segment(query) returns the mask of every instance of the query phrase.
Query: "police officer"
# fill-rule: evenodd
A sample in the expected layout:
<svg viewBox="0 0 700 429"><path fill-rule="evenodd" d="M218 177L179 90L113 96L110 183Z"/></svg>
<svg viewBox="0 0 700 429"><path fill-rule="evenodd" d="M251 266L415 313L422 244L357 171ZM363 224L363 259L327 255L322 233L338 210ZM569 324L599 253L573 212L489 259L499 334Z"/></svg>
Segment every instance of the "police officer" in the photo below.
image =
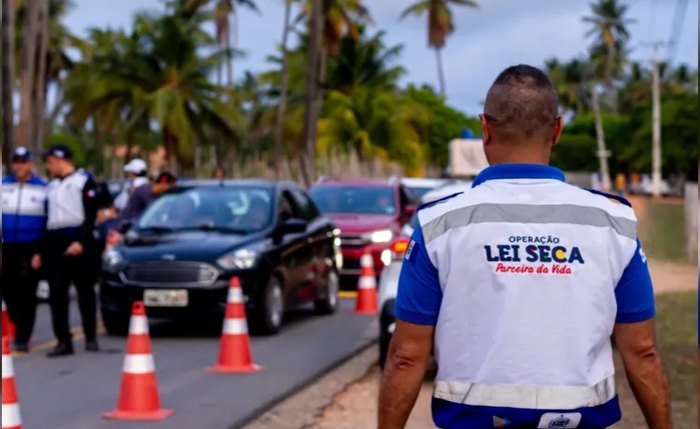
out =
<svg viewBox="0 0 700 429"><path fill-rule="evenodd" d="M86 340L86 351L98 351L98 344L96 338L96 300L95 287L99 266L99 253L96 248L93 232L98 206L96 184L91 175L83 169L76 168L72 161L72 154L69 148L59 143L51 147L44 156L45 166L53 178L48 185L48 204L47 231L42 252L50 289L50 303L54 333L58 341L56 347L48 353L49 358L73 354L73 346L69 323L69 289L72 282L76 287L83 328Z"/></svg>
<svg viewBox="0 0 700 429"><path fill-rule="evenodd" d="M34 174L34 166L32 153L24 147L19 147L12 153L12 173L2 180L2 222L4 267L1 273L2 277L3 298L6 302L9 315L16 325L16 333L14 341L15 351L25 352L29 350L29 342L35 321L36 309L36 298L40 258L35 256L39 251L40 240L45 227L46 217L46 183Z"/></svg>
<svg viewBox="0 0 700 429"><path fill-rule="evenodd" d="M547 77L537 68L521 65L503 70L489 90L481 118L484 149L490 165L476 177L471 188L418 210L418 224L403 260L395 311L397 322L382 380L379 403L379 428L403 429L417 397L433 346L438 368L432 403L433 420L439 428L606 428L621 419L621 412L615 390L615 371L611 339L613 334L632 388L651 429L672 428L668 385L654 338L655 305L649 270L636 233L636 218L626 199L589 192L566 183L563 172L547 164L563 129L555 90Z"/></svg>

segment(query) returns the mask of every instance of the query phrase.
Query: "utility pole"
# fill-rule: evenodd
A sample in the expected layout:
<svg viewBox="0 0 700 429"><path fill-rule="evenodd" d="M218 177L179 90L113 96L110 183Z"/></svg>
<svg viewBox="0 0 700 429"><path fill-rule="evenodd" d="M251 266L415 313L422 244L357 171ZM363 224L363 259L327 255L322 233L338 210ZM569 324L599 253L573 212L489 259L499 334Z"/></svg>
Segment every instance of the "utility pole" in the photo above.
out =
<svg viewBox="0 0 700 429"><path fill-rule="evenodd" d="M641 45L651 47L653 51L652 62L652 195L655 197L660 197L662 193L661 185L662 181L662 158L661 135L661 107L660 103L661 81L660 71L661 61L658 60L658 49L665 45L670 45L670 42L657 41L643 44Z"/></svg>
<svg viewBox="0 0 700 429"><path fill-rule="evenodd" d="M612 153L606 149L600 104L599 96L597 90L597 86L594 82L592 86L592 101L594 112L595 125L597 141L597 154L599 161L601 180L601 185L604 192L609 192L612 190L608 159Z"/></svg>

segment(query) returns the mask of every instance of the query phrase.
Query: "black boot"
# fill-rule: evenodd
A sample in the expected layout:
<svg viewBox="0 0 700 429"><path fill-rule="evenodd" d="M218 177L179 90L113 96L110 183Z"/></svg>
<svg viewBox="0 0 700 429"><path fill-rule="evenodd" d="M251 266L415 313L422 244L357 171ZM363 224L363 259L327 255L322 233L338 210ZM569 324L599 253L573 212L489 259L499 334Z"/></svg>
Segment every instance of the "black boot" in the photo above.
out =
<svg viewBox="0 0 700 429"><path fill-rule="evenodd" d="M18 352L23 353L29 352L29 347L28 342L16 341L15 340L14 347L14 351Z"/></svg>
<svg viewBox="0 0 700 429"><path fill-rule="evenodd" d="M96 339L91 339L93 340L86 340L85 349L87 351L91 352L95 352L99 351L99 347L98 343Z"/></svg>
<svg viewBox="0 0 700 429"><path fill-rule="evenodd" d="M74 354L73 346L72 343L60 342L55 346L55 348L47 353L47 357L51 358L71 355Z"/></svg>

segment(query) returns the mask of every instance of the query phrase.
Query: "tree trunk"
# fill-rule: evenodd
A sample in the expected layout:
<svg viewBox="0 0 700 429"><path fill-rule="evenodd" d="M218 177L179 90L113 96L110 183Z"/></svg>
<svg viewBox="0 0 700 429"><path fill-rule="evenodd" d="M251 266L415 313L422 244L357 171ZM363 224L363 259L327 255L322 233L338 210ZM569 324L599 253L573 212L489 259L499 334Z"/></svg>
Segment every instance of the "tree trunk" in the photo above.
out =
<svg viewBox="0 0 700 429"><path fill-rule="evenodd" d="M314 176L314 160L316 149L315 133L314 131L316 127L315 110L316 93L318 84L317 80L319 67L320 41L322 18L322 0L313 0L311 18L309 22L310 28L310 33L308 51L307 78L306 82L304 136L303 141L305 144L305 155L299 159L307 166L302 169L303 178L306 186L310 186Z"/></svg>
<svg viewBox="0 0 700 429"><path fill-rule="evenodd" d="M40 7L38 1L27 1L25 4L25 12L24 23L22 33L23 39L21 55L21 83L20 96L21 100L20 115L20 120L17 139L19 145L23 145L36 152L38 151L37 142L32 140L32 121L34 108L33 103L33 94L35 89L36 75L37 33Z"/></svg>
<svg viewBox="0 0 700 429"><path fill-rule="evenodd" d="M14 142L14 124L13 120L14 114L13 102L14 82L14 25L15 9L12 0L2 0L2 19L1 23L2 31L2 87L0 95L2 100L2 122L3 126L2 157L2 162L9 166L11 162L10 155Z"/></svg>
<svg viewBox="0 0 700 429"><path fill-rule="evenodd" d="M436 59L438 72L439 84L440 93L443 98L446 94L446 85L443 66L442 57L441 52L442 54L441 48L435 48L436 54Z"/></svg>
<svg viewBox="0 0 700 429"><path fill-rule="evenodd" d="M48 75L47 71L48 65L48 57L47 55L50 26L49 7L48 0L42 0L39 16L38 27L39 36L38 37L39 44L38 48L36 84L34 94L34 112L32 141L36 142L37 148L42 151L43 148L45 125L45 117L47 86Z"/></svg>
<svg viewBox="0 0 700 429"><path fill-rule="evenodd" d="M289 75L288 40L291 24L291 14L292 0L285 0L285 6L284 25L282 39L282 64L280 88L280 97L279 101L276 121L274 138L275 146L274 160L275 178L279 181L281 172L282 148L282 140L284 124L284 118L286 110L288 85Z"/></svg>
<svg viewBox="0 0 700 429"><path fill-rule="evenodd" d="M226 33L225 44L226 51L227 51L226 58L227 88L233 88L234 77L233 74L233 51L234 46L231 41L231 31L233 23L232 22L233 18L234 17L230 16L226 18L229 20L229 24L228 29Z"/></svg>
<svg viewBox="0 0 700 429"><path fill-rule="evenodd" d="M600 162L600 169L603 191L606 192L611 192L611 184L608 163L609 154L606 148L605 138L599 99L596 86L594 83L592 86L592 100L597 140L598 155Z"/></svg>
<svg viewBox="0 0 700 429"><path fill-rule="evenodd" d="M166 126L162 131L162 142L165 154L166 165L172 174L177 174L177 161L176 157L177 145L177 138Z"/></svg>

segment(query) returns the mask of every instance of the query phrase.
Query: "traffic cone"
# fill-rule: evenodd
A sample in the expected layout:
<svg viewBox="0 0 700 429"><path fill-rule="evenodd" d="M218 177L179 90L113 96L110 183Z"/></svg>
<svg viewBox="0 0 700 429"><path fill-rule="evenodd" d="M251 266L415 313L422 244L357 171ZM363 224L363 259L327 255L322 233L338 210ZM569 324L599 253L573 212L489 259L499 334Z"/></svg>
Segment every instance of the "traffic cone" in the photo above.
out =
<svg viewBox="0 0 700 429"><path fill-rule="evenodd" d="M133 303L132 314L129 327L129 336L127 342L127 349L123 367L123 377L117 409L102 415L107 419L130 420L161 420L170 416L175 411L166 409L161 409L160 404L154 364L149 335L148 322L143 302L139 301Z"/></svg>
<svg viewBox="0 0 700 429"><path fill-rule="evenodd" d="M373 259L371 253L364 253L361 258L360 262L361 268L360 276L358 282L358 287L355 312L357 314L372 315L376 315L378 311L378 303L376 279L375 275Z"/></svg>
<svg viewBox="0 0 700 429"><path fill-rule="evenodd" d="M15 386L13 364L12 358L10 352L10 339L4 336L2 339L2 429L22 429L20 410L17 392Z"/></svg>
<svg viewBox="0 0 700 429"><path fill-rule="evenodd" d="M7 311L6 305L2 299L2 336L7 337L11 340L15 339L14 338L16 333L16 329L14 324L11 320Z"/></svg>
<svg viewBox="0 0 700 429"><path fill-rule="evenodd" d="M250 344L242 290L239 278L234 276L230 282L228 293L227 304L225 312L219 355L217 364L207 368L207 371L230 373L248 373L260 371L262 367L253 363Z"/></svg>

